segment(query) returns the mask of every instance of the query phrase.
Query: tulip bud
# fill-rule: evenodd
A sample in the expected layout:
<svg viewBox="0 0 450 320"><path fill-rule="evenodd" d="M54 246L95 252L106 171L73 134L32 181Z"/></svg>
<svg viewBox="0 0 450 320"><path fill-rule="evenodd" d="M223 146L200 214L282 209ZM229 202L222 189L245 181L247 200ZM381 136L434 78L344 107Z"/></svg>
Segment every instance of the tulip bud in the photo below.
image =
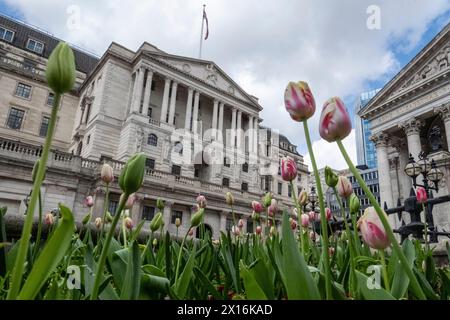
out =
<svg viewBox="0 0 450 320"><path fill-rule="evenodd" d="M204 215L204 208L200 208L193 216L192 214L191 223L191 227L197 227L201 222Z"/></svg>
<svg viewBox="0 0 450 320"><path fill-rule="evenodd" d="M257 213L261 213L263 209L262 204L257 201L252 201L252 205L253 211Z"/></svg>
<svg viewBox="0 0 450 320"><path fill-rule="evenodd" d="M427 193L425 189L426 188L421 187L417 187L416 192L416 198L418 203L424 203L426 202L428 198Z"/></svg>
<svg viewBox="0 0 450 320"><path fill-rule="evenodd" d="M302 227L307 228L309 224L310 219L308 215L306 214L301 214L301 223Z"/></svg>
<svg viewBox="0 0 450 320"><path fill-rule="evenodd" d="M109 165L110 164L104 163L101 170L101 178L104 183L109 184L114 180L113 168Z"/></svg>
<svg viewBox="0 0 450 320"><path fill-rule="evenodd" d="M154 238L152 242L153 247L156 247L158 243L157 238Z"/></svg>
<svg viewBox="0 0 450 320"><path fill-rule="evenodd" d="M54 217L52 213L47 213L44 218L45 224L48 226L53 225L54 221Z"/></svg>
<svg viewBox="0 0 450 320"><path fill-rule="evenodd" d="M338 180L337 189L339 196L343 197L341 198L346 198L350 197L353 192L353 189L351 184L347 177L341 175Z"/></svg>
<svg viewBox="0 0 450 320"><path fill-rule="evenodd" d="M310 89L307 83L302 81L296 82L289 82L285 90L284 97L285 107L287 111L290 115L292 119L299 122L305 120L309 118L314 114L316 107L314 98Z"/></svg>
<svg viewBox="0 0 450 320"><path fill-rule="evenodd" d="M319 132L321 137L325 140L329 142L333 142L337 140L342 140L350 134L352 128L351 125L351 121L347 110L342 100L338 97L333 97L326 101L323 107L320 119L319 126Z"/></svg>
<svg viewBox="0 0 450 320"><path fill-rule="evenodd" d="M288 157L283 157L281 160L281 175L283 179L284 180L289 182L290 181L294 180L297 176L297 167L295 162L292 158Z"/></svg>
<svg viewBox="0 0 450 320"><path fill-rule="evenodd" d="M326 220L329 221L332 219L332 214L331 209L327 207L326 209L325 207L325 212Z"/></svg>
<svg viewBox="0 0 450 320"><path fill-rule="evenodd" d="M312 241L315 241L316 239L316 233L314 231L310 231L310 232L309 236Z"/></svg>
<svg viewBox="0 0 450 320"><path fill-rule="evenodd" d="M273 225L272 227L271 225L269 233L270 235L271 236L276 234L276 229Z"/></svg>
<svg viewBox="0 0 450 320"><path fill-rule="evenodd" d="M293 208L292 212L292 216L296 218L298 218L298 212L297 208Z"/></svg>
<svg viewBox="0 0 450 320"><path fill-rule="evenodd" d="M374 249L383 249L387 248L390 244L390 240L378 215L374 207L369 207L365 209L363 216L359 220L357 224L360 229L362 237L365 243L369 246ZM387 217L386 213L383 210L383 214Z"/></svg>
<svg viewBox="0 0 450 320"><path fill-rule="evenodd" d="M296 230L298 225L296 220L292 219L291 223L290 223L292 230Z"/></svg>
<svg viewBox="0 0 450 320"><path fill-rule="evenodd" d="M273 200L272 198L270 206L268 208L268 212L269 216L271 216L275 215L278 211L279 210L277 202L274 198Z"/></svg>
<svg viewBox="0 0 450 320"><path fill-rule="evenodd" d="M360 206L360 201L358 197L353 193L352 194L350 197L349 203L350 213L355 214L359 212Z"/></svg>
<svg viewBox="0 0 450 320"><path fill-rule="evenodd" d="M159 229L162 225L162 213L160 212L158 212L153 218L150 223L150 228L152 232L154 232Z"/></svg>
<svg viewBox="0 0 450 320"><path fill-rule="evenodd" d="M241 230L243 228L244 224L244 220L243 219L239 219L238 224L238 226Z"/></svg>
<svg viewBox="0 0 450 320"><path fill-rule="evenodd" d="M94 223L97 229L100 229L102 225L102 219L99 217L96 218Z"/></svg>
<svg viewBox="0 0 450 320"><path fill-rule="evenodd" d="M262 227L261 226L257 226L255 232L257 235L260 235L262 231Z"/></svg>
<svg viewBox="0 0 450 320"><path fill-rule="evenodd" d="M88 223L89 223L89 222L91 218L91 213L89 212L82 220L82 224L85 225Z"/></svg>
<svg viewBox="0 0 450 320"><path fill-rule="evenodd" d="M239 227L235 226L232 226L231 230L232 234L236 235L234 236L238 236L240 235L240 231Z"/></svg>
<svg viewBox="0 0 450 320"><path fill-rule="evenodd" d="M92 196L87 196L85 199L84 204L88 207L92 207L94 205L94 201Z"/></svg>
<svg viewBox="0 0 450 320"><path fill-rule="evenodd" d="M60 42L52 52L48 59L46 71L46 77L49 87L57 94L62 94L71 90L75 83L76 72L75 65L74 55L72 50L67 43Z"/></svg>
<svg viewBox="0 0 450 320"><path fill-rule="evenodd" d="M129 195L126 201L125 205L125 209L131 209L133 207L135 200L136 202L136 197L135 193L133 193ZM122 197L126 196L125 195L124 193L123 195L122 193L120 201L121 199L122 201Z"/></svg>
<svg viewBox="0 0 450 320"><path fill-rule="evenodd" d="M197 195L196 201L198 205L199 208L205 208L207 203L205 196L201 195L199 195L198 197Z"/></svg>
<svg viewBox="0 0 450 320"><path fill-rule="evenodd" d="M234 198L231 192L227 192L226 195L226 201L227 205L232 206L234 203Z"/></svg>
<svg viewBox="0 0 450 320"><path fill-rule="evenodd" d="M308 195L306 190L303 190L299 193L298 197L298 201L299 205L303 206L306 205L306 204L308 200Z"/></svg>
<svg viewBox="0 0 450 320"><path fill-rule="evenodd" d="M142 153L137 153L126 162L119 177L119 185L122 190L127 194L131 194L135 192L142 186L144 177L146 156Z"/></svg>
<svg viewBox="0 0 450 320"><path fill-rule="evenodd" d="M316 212L312 211L311 211L308 213L310 222L311 222L315 221L317 217Z"/></svg>
<svg viewBox="0 0 450 320"><path fill-rule="evenodd" d="M156 204L157 208L161 211L163 211L165 206L165 202L162 199L158 198L157 199Z"/></svg>
<svg viewBox="0 0 450 320"><path fill-rule="evenodd" d="M133 228L133 222L131 218L127 217L124 220L124 224L127 229L130 230Z"/></svg>
<svg viewBox="0 0 450 320"><path fill-rule="evenodd" d="M181 223L180 217L179 219L178 216L175 220L175 224L177 228L180 227Z"/></svg>
<svg viewBox="0 0 450 320"><path fill-rule="evenodd" d="M271 192L267 192L264 197L263 202L264 207L266 207L266 209L269 205L270 206L272 199L272 194Z"/></svg>
<svg viewBox="0 0 450 320"><path fill-rule="evenodd" d="M330 167L326 166L324 171L326 184L330 187L335 188L338 182L338 177L336 174Z"/></svg>

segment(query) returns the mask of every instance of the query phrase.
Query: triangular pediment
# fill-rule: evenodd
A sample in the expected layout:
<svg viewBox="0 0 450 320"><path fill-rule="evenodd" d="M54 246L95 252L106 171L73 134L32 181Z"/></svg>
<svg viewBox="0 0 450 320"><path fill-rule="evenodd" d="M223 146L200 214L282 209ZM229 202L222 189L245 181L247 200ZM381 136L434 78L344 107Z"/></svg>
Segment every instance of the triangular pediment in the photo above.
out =
<svg viewBox="0 0 450 320"><path fill-rule="evenodd" d="M214 62L210 61L159 53L154 51L152 52L145 52L150 55L156 60L172 67L184 73L202 81L211 86L225 92L230 95L246 102L260 109L262 109L258 102L257 98L247 93L236 83L218 66Z"/></svg>
<svg viewBox="0 0 450 320"><path fill-rule="evenodd" d="M450 74L450 24L449 24L437 35L390 81L371 99L367 105L358 112L359 116L364 116L375 111L375 110L389 102L399 97L412 92L421 91L415 89L423 87L433 82L438 78Z"/></svg>

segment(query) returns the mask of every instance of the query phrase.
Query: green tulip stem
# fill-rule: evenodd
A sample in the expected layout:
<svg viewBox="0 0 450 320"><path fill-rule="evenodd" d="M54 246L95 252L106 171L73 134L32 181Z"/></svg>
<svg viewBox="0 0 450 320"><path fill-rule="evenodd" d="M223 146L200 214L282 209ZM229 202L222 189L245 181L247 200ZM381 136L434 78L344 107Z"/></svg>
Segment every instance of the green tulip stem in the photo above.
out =
<svg viewBox="0 0 450 320"><path fill-rule="evenodd" d="M233 223L234 231L235 231L235 230L237 227L235 214L234 210L233 205L230 205L231 210L232 214ZM235 232L234 232L233 232L235 239L236 240L237 240L237 236L236 236Z"/></svg>
<svg viewBox="0 0 450 320"><path fill-rule="evenodd" d="M115 232L116 227L120 219L122 211L129 196L129 194L124 193L124 196L122 196L117 209L113 220L108 233L107 234L105 242L101 252L100 258L98 264L91 296L90 299L92 300L96 300L98 296L99 292L100 283L102 278L108 252L111 241Z"/></svg>
<svg viewBox="0 0 450 320"><path fill-rule="evenodd" d="M125 224L125 215L122 219L122 229L123 237L124 247L126 248L128 247L127 244L126 227Z"/></svg>
<svg viewBox="0 0 450 320"><path fill-rule="evenodd" d="M385 214L382 210L380 206L374 196L365 183L361 176L359 172L354 165L349 156L345 148L340 140L335 140L341 152L349 167L349 168L356 178L359 184L375 209L386 232L389 239L392 244L392 248L399 258L400 262L404 269L410 280L410 284L418 298L425 300L426 298L412 270L409 266L408 262L396 239L394 235L391 227L387 219Z"/></svg>
<svg viewBox="0 0 450 320"><path fill-rule="evenodd" d="M144 261L146 254L147 251L149 247L152 243L153 235L153 231L150 230L150 234L148 239L147 242L147 243L142 253L141 257L141 261Z"/></svg>
<svg viewBox="0 0 450 320"><path fill-rule="evenodd" d="M192 226L190 226L185 235L182 241L179 252L177 261L177 265L176 270L174 284L176 289L178 279L180 264L182 252L183 250L184 244L189 233L192 228Z"/></svg>
<svg viewBox="0 0 450 320"><path fill-rule="evenodd" d="M384 281L385 289L388 291L390 291L389 279L388 276L387 271L385 258L385 254L383 249L380 249L379 252L381 260L382 268L382 272Z"/></svg>
<svg viewBox="0 0 450 320"><path fill-rule="evenodd" d="M299 204L298 201L294 187L294 185L292 181L290 181L290 184L294 201L295 205L296 205L297 213L298 217L297 218L300 230L300 240L302 253L305 254L305 250L306 252L303 236L303 227L301 223L301 216L302 212Z"/></svg>
<svg viewBox="0 0 450 320"><path fill-rule="evenodd" d="M33 257L33 261L36 257L36 255L39 249L41 237L42 229L42 196L40 191L39 190L38 199L38 211L39 217L37 233L36 240L34 248Z"/></svg>
<svg viewBox="0 0 450 320"><path fill-rule="evenodd" d="M321 232L323 240L323 248L322 252L325 276L325 280L326 296L327 300L332 299L331 278L330 262L328 258L329 253L328 250L329 246L327 222L325 212L325 208L322 187L320 182L320 178L313 150L306 118L303 122L305 137L307 143L308 149L310 156L315 178L320 209L321 219Z"/></svg>
<svg viewBox="0 0 450 320"><path fill-rule="evenodd" d="M105 196L104 203L103 214L102 221L102 225L99 240L98 238L97 242L98 244L101 239L102 241L104 231L104 227L106 222L106 215L108 207L109 193L109 183L107 183L106 186Z"/></svg>
<svg viewBox="0 0 450 320"><path fill-rule="evenodd" d="M56 125L58 111L61 98L61 94L55 92L55 97L54 99L45 142L37 171L36 178L34 182L30 201L27 208L26 215L23 227L17 255L15 265L12 272L10 287L7 297L8 300L16 299L20 290L24 271L24 267L30 241L34 215L36 204L40 191L41 186L44 179L48 157L55 129Z"/></svg>

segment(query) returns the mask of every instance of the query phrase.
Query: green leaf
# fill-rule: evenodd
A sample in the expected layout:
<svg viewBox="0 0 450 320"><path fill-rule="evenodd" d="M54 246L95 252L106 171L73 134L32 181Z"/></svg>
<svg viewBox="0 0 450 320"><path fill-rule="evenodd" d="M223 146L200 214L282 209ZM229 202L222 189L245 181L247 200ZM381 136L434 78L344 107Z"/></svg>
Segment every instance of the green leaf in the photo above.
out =
<svg viewBox="0 0 450 320"><path fill-rule="evenodd" d="M166 277L166 275L162 270L157 267L156 266L147 264L142 267L143 271L152 275L154 275L160 277Z"/></svg>
<svg viewBox="0 0 450 320"><path fill-rule="evenodd" d="M29 300L34 298L65 255L71 243L72 237L74 230L74 218L72 212L66 207L60 204L59 207L62 218L60 222L38 257L17 299L24 299Z"/></svg>
<svg viewBox="0 0 450 320"><path fill-rule="evenodd" d="M416 267L413 268L414 273L416 276L421 288L428 299L435 300L439 299L438 298L438 297L435 293L432 287L429 283L424 275L419 271L418 271Z"/></svg>
<svg viewBox="0 0 450 320"><path fill-rule="evenodd" d="M368 300L395 300L395 298L387 291L383 289L380 285L376 286L371 287L367 284L372 283L372 282L367 276L360 272L356 270L355 271L358 281L358 286L364 298Z"/></svg>
<svg viewBox="0 0 450 320"><path fill-rule="evenodd" d="M245 290L246 295L248 299L253 300L267 300L267 298L263 291L257 282L254 276L244 264L242 260L240 262L240 274L242 279L243 279Z"/></svg>
<svg viewBox="0 0 450 320"><path fill-rule="evenodd" d="M185 266L185 267L178 280L177 287L175 288L176 294L180 299L184 299L190 282L192 278L193 269L195 264L195 247L194 247Z"/></svg>
<svg viewBox="0 0 450 320"><path fill-rule="evenodd" d="M138 239L136 238L139 236L140 232L146 221L145 219L143 220L141 220L132 233L131 237L130 238L130 242L131 242Z"/></svg>
<svg viewBox="0 0 450 320"><path fill-rule="evenodd" d="M162 293L164 294L168 292L168 287L169 289L170 284L169 280L165 277L163 277L147 274L142 274L141 279L141 293L148 293L149 295L153 295L156 293Z"/></svg>
<svg viewBox="0 0 450 320"><path fill-rule="evenodd" d="M195 266L194 271L196 277L208 291L215 299L219 300L223 299L223 298L211 282L206 276L200 268L196 267Z"/></svg>
<svg viewBox="0 0 450 320"><path fill-rule="evenodd" d="M0 207L0 245L7 242L6 236L4 218L5 213L6 215L7 208L8 207ZM7 262L6 249L3 245L1 246L0 247L0 277L2 277L6 274L7 270Z"/></svg>
<svg viewBox="0 0 450 320"><path fill-rule="evenodd" d="M390 258L397 260L392 263L396 263L395 264L395 271L392 284L391 293L396 299L400 299L406 294L409 284L409 278L401 264L399 260L394 258L397 256L395 255ZM407 259L409 267L412 268L415 258L415 248L409 239L408 239L403 242L402 247L404 253ZM391 263L391 261L389 261L389 266Z"/></svg>
<svg viewBox="0 0 450 320"><path fill-rule="evenodd" d="M138 298L140 290L140 284L141 274L140 265L141 267L139 246L137 241L133 241L133 242L129 249L128 248L129 252L125 277L120 296L121 300L135 300Z"/></svg>

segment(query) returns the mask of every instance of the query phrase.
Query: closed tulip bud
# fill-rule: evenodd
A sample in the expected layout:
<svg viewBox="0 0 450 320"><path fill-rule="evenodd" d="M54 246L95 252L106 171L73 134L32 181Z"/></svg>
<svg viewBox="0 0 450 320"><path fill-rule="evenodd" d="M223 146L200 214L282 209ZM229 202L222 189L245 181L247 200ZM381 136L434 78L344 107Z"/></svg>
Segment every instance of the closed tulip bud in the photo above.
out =
<svg viewBox="0 0 450 320"><path fill-rule="evenodd" d="M314 231L310 231L310 232L309 236L312 241L315 241L316 239L316 233Z"/></svg>
<svg viewBox="0 0 450 320"><path fill-rule="evenodd" d="M302 206L306 205L306 204L308 200L308 195L306 190L303 190L299 193L298 198L298 203Z"/></svg>
<svg viewBox="0 0 450 320"><path fill-rule="evenodd" d="M273 225L272 227L271 225L269 233L271 236L276 234L276 229Z"/></svg>
<svg viewBox="0 0 450 320"><path fill-rule="evenodd" d="M360 206L360 201L358 197L353 193L352 194L350 197L349 203L350 213L351 213L355 214L359 212Z"/></svg>
<svg viewBox="0 0 450 320"><path fill-rule="evenodd" d="M363 216L359 220L357 224L360 229L362 237L365 243L369 246L374 249L384 249L390 246L390 241L385 229L374 207L368 207L364 212ZM386 213L383 210L383 214L387 217Z"/></svg>
<svg viewBox="0 0 450 320"><path fill-rule="evenodd" d="M304 228L308 227L310 220L309 216L306 214L301 214L301 224L303 228L304 226Z"/></svg>
<svg viewBox="0 0 450 320"><path fill-rule="evenodd" d="M312 211L308 213L310 222L312 222L316 220L317 216L315 212L313 211Z"/></svg>
<svg viewBox="0 0 450 320"><path fill-rule="evenodd" d="M159 229L162 225L163 220L162 217L162 213L160 212L158 212L153 218L150 223L150 228L152 232L154 232Z"/></svg>
<svg viewBox="0 0 450 320"><path fill-rule="evenodd" d="M427 198L428 199L426 190L422 187L417 187L416 192L416 196L417 202L422 203L423 203L427 202Z"/></svg>
<svg viewBox="0 0 450 320"><path fill-rule="evenodd" d="M238 226L241 230L243 228L244 224L244 220L243 219L239 219L238 224Z"/></svg>
<svg viewBox="0 0 450 320"><path fill-rule="evenodd" d="M270 206L272 199L272 194L271 192L267 192L264 197L263 202L264 207L266 207L266 209L269 205Z"/></svg>
<svg viewBox="0 0 450 320"><path fill-rule="evenodd" d="M194 233L194 229L191 228L188 233L188 235L192 237Z"/></svg>
<svg viewBox="0 0 450 320"><path fill-rule="evenodd" d="M272 199L270 206L268 208L268 212L269 216L271 216L275 215L278 211L279 210L277 201L274 199Z"/></svg>
<svg viewBox="0 0 450 320"><path fill-rule="evenodd" d="M285 90L284 99L285 103L285 107L287 111L290 115L293 120L297 121L301 121L305 120L309 118L314 114L316 107L314 98L310 89L307 83L302 81L296 82L289 82Z"/></svg>
<svg viewBox="0 0 450 320"><path fill-rule="evenodd" d="M255 232L257 235L260 235L262 231L262 227L261 226L257 226Z"/></svg>
<svg viewBox="0 0 450 320"><path fill-rule="evenodd" d="M296 220L292 219L291 224L290 222L291 228L292 230L296 230L298 225Z"/></svg>
<svg viewBox="0 0 450 320"><path fill-rule="evenodd" d="M87 196L85 199L84 204L88 207L90 208L91 207L94 205L94 201L92 196Z"/></svg>
<svg viewBox="0 0 450 320"><path fill-rule="evenodd" d="M126 209L131 209L133 206L136 200L136 196L135 193L133 193L129 195L126 201L125 206ZM125 196L125 194L123 194L122 193L121 198Z"/></svg>
<svg viewBox="0 0 450 320"><path fill-rule="evenodd" d="M175 224L178 229L179 226L180 228L181 222L180 218L176 218L175 220Z"/></svg>
<svg viewBox="0 0 450 320"><path fill-rule="evenodd" d="M119 185L122 190L127 194L131 194L135 192L142 186L144 178L146 156L142 153L137 153L127 161L123 168L119 177Z"/></svg>
<svg viewBox="0 0 450 320"><path fill-rule="evenodd" d="M154 238L152 242L153 247L156 247L158 243L157 238Z"/></svg>
<svg viewBox="0 0 450 320"><path fill-rule="evenodd" d="M328 186L333 188L336 187L336 186L338 182L338 177L336 174L330 167L326 166L324 171L325 177L325 181Z"/></svg>
<svg viewBox="0 0 450 320"><path fill-rule="evenodd" d="M44 218L45 224L48 226L53 225L54 221L54 217L53 214L49 213L47 213Z"/></svg>
<svg viewBox="0 0 450 320"><path fill-rule="evenodd" d="M106 183L106 184L110 184L114 179L113 169L110 165L105 163L106 164L103 164L101 171L101 177L102 181Z"/></svg>
<svg viewBox="0 0 450 320"><path fill-rule="evenodd" d="M192 214L191 223L191 227L197 227L201 222L204 215L204 208L199 208L199 209L193 216Z"/></svg>
<svg viewBox="0 0 450 320"><path fill-rule="evenodd" d="M351 121L347 110L342 100L338 97L333 97L326 101L323 107L320 119L319 126L319 132L321 137L325 140L329 142L333 142L337 140L342 140L350 134L352 128L351 125Z"/></svg>
<svg viewBox="0 0 450 320"><path fill-rule="evenodd" d="M240 228L237 226L232 226L231 232L236 236L239 236L240 234Z"/></svg>
<svg viewBox="0 0 450 320"><path fill-rule="evenodd" d="M297 176L297 167L295 162L292 158L288 157L283 157L281 160L281 175L283 179L284 180L289 182L290 181L294 180Z"/></svg>
<svg viewBox="0 0 450 320"><path fill-rule="evenodd" d="M97 229L100 229L102 225L102 219L99 217L96 218L94 223Z"/></svg>
<svg viewBox="0 0 450 320"><path fill-rule="evenodd" d="M85 225L88 223L89 223L89 222L91 218L91 213L88 213L82 220L82 224Z"/></svg>
<svg viewBox="0 0 450 320"><path fill-rule="evenodd" d="M234 198L231 192L227 192L226 195L226 201L227 205L232 206L234 203Z"/></svg>
<svg viewBox="0 0 450 320"><path fill-rule="evenodd" d="M161 211L163 211L165 206L165 202L160 198L158 198L156 202L156 204L157 208Z"/></svg>
<svg viewBox="0 0 450 320"><path fill-rule="evenodd" d="M263 209L262 204L257 201L252 201L252 205L253 211L257 213L261 213Z"/></svg>
<svg viewBox="0 0 450 320"><path fill-rule="evenodd" d="M205 196L201 195L199 195L198 197L197 195L196 201L198 205L199 208L205 208L207 204L207 202Z"/></svg>
<svg viewBox="0 0 450 320"><path fill-rule="evenodd" d="M75 83L76 72L74 55L72 50L67 43L60 42L52 52L48 59L46 71L46 77L49 87L57 94L62 94L71 90Z"/></svg>
<svg viewBox="0 0 450 320"><path fill-rule="evenodd" d="M347 178L347 177L341 175L338 180L337 189L339 196L343 197L341 198L346 198L350 197L353 192L352 186L350 182Z"/></svg>
<svg viewBox="0 0 450 320"><path fill-rule="evenodd" d="M293 208L292 212L292 216L295 218L298 218L298 212L297 208Z"/></svg>
<svg viewBox="0 0 450 320"><path fill-rule="evenodd" d="M331 209L327 207L326 209L325 207L325 212L326 220L329 221L332 219L332 214Z"/></svg>
<svg viewBox="0 0 450 320"><path fill-rule="evenodd" d="M131 218L127 217L124 220L124 224L127 229L130 230L133 228L133 222Z"/></svg>

